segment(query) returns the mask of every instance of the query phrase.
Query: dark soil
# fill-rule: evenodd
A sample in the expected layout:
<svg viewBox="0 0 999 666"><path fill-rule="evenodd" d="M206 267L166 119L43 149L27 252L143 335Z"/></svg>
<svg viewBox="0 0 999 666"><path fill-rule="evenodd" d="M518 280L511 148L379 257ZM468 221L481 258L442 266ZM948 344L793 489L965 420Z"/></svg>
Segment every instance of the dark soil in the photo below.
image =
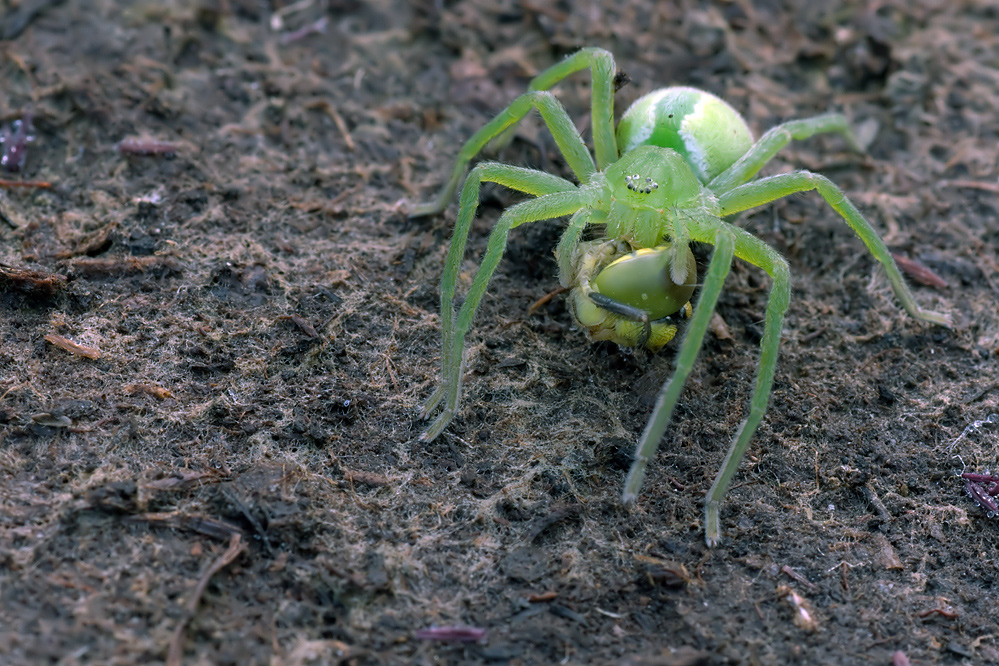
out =
<svg viewBox="0 0 999 666"><path fill-rule="evenodd" d="M246 0L145 3L4 0L0 13L0 125L32 115L34 130L23 169L0 178L51 183L51 188L0 186L0 664L127 664L889 664L900 650L912 664L999 664L996 600L999 523L967 496L959 472L999 469L999 395L999 13L994 2L651 2L331 0L281 7ZM758 133L785 119L841 110L870 142L867 155L851 154L836 136L790 145L767 173L802 167L825 173L853 199L905 264L920 304L953 314L953 331L916 322L900 309L864 247L817 195L797 195L737 221L789 257L795 287L771 404L723 507L723 545L706 549L701 522L703 499L749 400L769 282L757 269L738 262L728 280L716 321L634 510L619 506L624 475L659 388L670 376L674 345L655 357L587 343L558 297L532 313L528 307L558 286L553 250L561 222L516 229L470 336L463 410L439 440L422 444L419 407L437 384L440 341L437 287L456 206L433 218L408 220L410 203L431 197L445 180L461 143L518 94L538 71L587 44L609 49L633 82L618 93L617 108L665 83L698 85L730 100ZM542 124L532 119L497 159L565 175L567 168ZM496 217L519 197L487 187L459 284L466 289ZM587 137L588 75L563 82L557 92ZM485 629L479 642L438 641L416 632L435 626ZM295 35L324 18L326 33Z"/></svg>

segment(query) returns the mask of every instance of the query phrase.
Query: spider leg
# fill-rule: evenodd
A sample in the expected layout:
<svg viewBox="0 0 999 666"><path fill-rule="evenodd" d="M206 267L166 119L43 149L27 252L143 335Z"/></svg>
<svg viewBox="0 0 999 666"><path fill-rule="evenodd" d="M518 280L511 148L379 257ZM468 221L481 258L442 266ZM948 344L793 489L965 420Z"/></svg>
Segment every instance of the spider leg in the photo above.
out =
<svg viewBox="0 0 999 666"><path fill-rule="evenodd" d="M735 247L735 237L731 229L719 225L713 238L709 239L715 246L704 280L703 285L678 353L675 372L668 382L662 387L652 414L638 444L634 460L626 480L622 501L626 505L634 503L649 461L656 451L669 422L681 391L691 371L701 346L725 279L730 269Z"/></svg>
<svg viewBox="0 0 999 666"><path fill-rule="evenodd" d="M459 213L449 248L442 277L441 290L441 320L443 345L442 364L450 357L453 338L453 305L457 276L464 253L468 234L477 209L480 185L485 182L494 182L514 190L537 196L541 196L558 192L576 190L575 186L562 178L539 171L496 163L481 163L474 168L467 178L461 194ZM444 383L422 409L424 416L433 409L443 396Z"/></svg>
<svg viewBox="0 0 999 666"><path fill-rule="evenodd" d="M424 418L444 400L444 409L420 439L427 441L435 439L457 413L461 389L464 340L489 281L504 251L509 231L522 224L569 215L589 203L590 193L581 191L567 181L541 172L494 163L476 165L466 180L461 193L459 215L447 257L441 285L442 367L442 383L424 405L422 412ZM520 203L504 211L490 235L484 257L455 321L453 307L457 278L469 230L477 208L479 187L482 182L495 182L540 196L536 199Z"/></svg>
<svg viewBox="0 0 999 666"><path fill-rule="evenodd" d="M731 228L735 241L735 254L740 258L765 270L772 279L772 283L766 311L763 336L761 342L761 354L749 411L737 432L716 477L706 497L705 508L705 535L707 544L714 547L721 539L719 512L721 503L757 428L766 411L773 384L783 322L790 300L790 272L786 260L775 250L762 241L743 230L723 222L719 223Z"/></svg>
<svg viewBox="0 0 999 666"><path fill-rule="evenodd" d="M918 305L914 296L906 284L889 251L880 237L852 203L837 186L824 176L805 171L799 171L765 178L742 185L720 195L721 216L726 216L765 204L795 193L816 190L843 219L862 241L875 259L882 264L896 296L906 311L915 318L947 327L952 325L949 315L925 309Z"/></svg>
<svg viewBox="0 0 999 666"><path fill-rule="evenodd" d="M590 208L583 208L573 215L568 226L560 238L555 250L555 254L559 271L559 276L561 287L569 288L573 285L574 275L573 264L575 260L576 250L583 232L590 224L603 219L594 220L594 210Z"/></svg>
<svg viewBox="0 0 999 666"><path fill-rule="evenodd" d="M493 182L515 190L538 196L574 190L575 186L562 178L539 171L496 163L480 163L470 173L462 189L458 216L447 255L441 283L441 322L443 347L442 354L443 378L448 376L447 364L452 355L454 324L453 301L456 289L457 276L464 254L468 234L479 203L479 187L486 182ZM447 384L445 380L428 401L421 412L425 418L444 397Z"/></svg>
<svg viewBox="0 0 999 666"><path fill-rule="evenodd" d="M531 109L538 110L570 168L580 183L585 183L596 170L593 159L564 108L551 92L544 91L533 91L520 96L470 138L459 151L455 166L447 183L443 186L435 200L416 205L410 215L416 217L431 215L441 212L452 198L457 187L470 162L482 149L485 145L524 118Z"/></svg>
<svg viewBox="0 0 999 666"><path fill-rule="evenodd" d="M570 75L587 68L591 69L592 84L591 88L591 126L597 165L602 170L619 159L614 123L614 82L616 74L616 67L612 54L602 48L590 47L584 48L544 71L533 79L529 85L529 91L548 90Z"/></svg>
<svg viewBox="0 0 999 666"><path fill-rule="evenodd" d="M752 178L783 148L792 140L803 140L822 133L838 133L845 139L851 149L857 152L863 152L845 117L840 114L827 114L811 118L789 121L771 129L752 145L748 151L731 166L713 179L707 186L716 193L723 193L747 182Z"/></svg>

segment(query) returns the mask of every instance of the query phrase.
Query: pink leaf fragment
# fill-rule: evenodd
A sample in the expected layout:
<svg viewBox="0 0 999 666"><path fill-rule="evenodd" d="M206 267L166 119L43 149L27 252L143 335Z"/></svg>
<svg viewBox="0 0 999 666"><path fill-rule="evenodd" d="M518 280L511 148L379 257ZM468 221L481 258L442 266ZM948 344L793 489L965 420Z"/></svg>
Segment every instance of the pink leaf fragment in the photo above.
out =
<svg viewBox="0 0 999 666"><path fill-rule="evenodd" d="M483 641L486 637L487 631L482 628L467 626L456 625L454 626L432 626L428 628L420 629L415 632L415 637L420 640L428 640L446 642L458 642L471 643Z"/></svg>

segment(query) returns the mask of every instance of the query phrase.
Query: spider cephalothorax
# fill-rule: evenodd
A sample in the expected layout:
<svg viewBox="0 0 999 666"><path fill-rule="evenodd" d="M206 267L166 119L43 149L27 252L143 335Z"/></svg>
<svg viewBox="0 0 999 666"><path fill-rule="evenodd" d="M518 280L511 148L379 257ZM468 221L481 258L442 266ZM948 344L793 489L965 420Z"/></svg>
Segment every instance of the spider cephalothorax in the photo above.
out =
<svg viewBox="0 0 999 666"><path fill-rule="evenodd" d="M815 190L841 216L885 270L894 291L906 311L916 318L947 326L949 317L918 307L882 240L837 186L821 175L800 171L753 180L761 168L791 140L835 131L857 148L844 116L832 114L784 123L755 140L741 116L720 98L695 88L664 88L640 98L624 113L615 133L613 105L615 66L611 54L599 48L584 49L534 78L528 91L477 132L460 150L454 170L435 201L415 207L413 216L436 214L446 207L473 157L489 142L505 134L532 109L538 110L579 184L539 171L491 162L479 163L470 171L462 187L457 221L445 265L441 287L442 383L423 407L426 416L443 404L443 409L422 437L434 440L454 417L459 405L465 336L513 228L533 221L572 216L555 250L562 285L570 290L569 303L575 317L592 338L657 350L671 340L678 330L677 321L689 316L673 377L665 384L640 441L624 489L623 502L635 502L650 457L655 453L698 352L734 256L767 271L772 280L761 345L761 357L750 408L706 497L705 530L709 545L720 540L719 506L767 406L775 371L781 329L791 293L788 263L767 244L724 219L797 192ZM455 320L453 306L458 270L478 204L478 189L484 182L493 182L537 197L507 208L491 233L483 260ZM548 89L574 72L591 68L593 81L591 105L594 159L565 111ZM700 294L693 309L688 302L698 281L690 242L709 243L715 248L700 283ZM600 239L582 241L586 229L599 230Z"/></svg>

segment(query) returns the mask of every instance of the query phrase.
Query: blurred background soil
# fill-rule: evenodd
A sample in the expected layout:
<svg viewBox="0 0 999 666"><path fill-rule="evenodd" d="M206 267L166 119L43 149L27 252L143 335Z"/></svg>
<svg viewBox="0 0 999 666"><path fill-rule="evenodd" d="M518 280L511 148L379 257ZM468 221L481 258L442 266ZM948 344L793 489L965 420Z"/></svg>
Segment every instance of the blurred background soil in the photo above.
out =
<svg viewBox="0 0 999 666"><path fill-rule="evenodd" d="M999 470L999 393L999 11L993 1L786 2L314 0L291 4L239 0L159 2L4 0L0 5L0 126L32 117L24 167L0 188L0 663L7 664L751 664L889 664L898 650L913 664L999 664L999 629L995 609L999 523L966 495L959 472ZM870 147L860 156L830 135L791 145L766 173L806 168L825 173L854 200L903 263L921 305L953 314L953 331L925 325L902 313L864 247L817 195L797 195L737 220L789 258L795 286L771 405L722 509L724 544L709 551L702 540L702 503L750 394L769 282L758 270L738 262L727 281L716 320L634 511L618 505L625 471L659 388L672 372L672 348L654 356L586 342L558 296L533 313L529 306L558 286L552 251L564 221L516 229L469 338L462 413L437 442L420 443L419 407L436 386L440 343L437 287L456 206L433 218L408 220L409 205L437 193L463 141L523 90L533 75L584 45L608 48L631 81L617 96L617 108L666 83L700 86L729 100L759 133L786 119L835 110L845 113ZM543 125L532 118L496 158L566 176L568 170ZM519 196L487 187L458 285L467 288L494 220ZM589 77L580 73L557 92L588 140ZM482 629L454 635L417 633L434 626Z"/></svg>

